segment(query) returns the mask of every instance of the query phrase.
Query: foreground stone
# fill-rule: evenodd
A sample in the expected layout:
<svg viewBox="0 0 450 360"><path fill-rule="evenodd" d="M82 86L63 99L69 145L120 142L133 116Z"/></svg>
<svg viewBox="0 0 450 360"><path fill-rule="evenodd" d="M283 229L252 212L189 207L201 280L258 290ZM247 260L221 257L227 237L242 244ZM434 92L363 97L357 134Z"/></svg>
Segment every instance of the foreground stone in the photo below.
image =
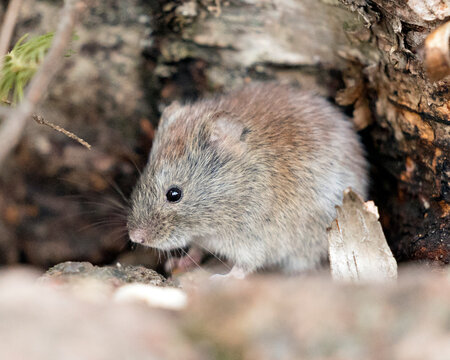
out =
<svg viewBox="0 0 450 360"><path fill-rule="evenodd" d="M95 266L88 262L72 262L68 261L54 266L47 271L42 278L42 281L50 281L70 283L79 279L93 279L108 283L114 286L118 286L130 283L140 283L149 284L157 286L173 285L169 282L161 275L155 271L141 266L137 266L127 265L123 266L119 263L114 266L102 266L104 267Z"/></svg>
<svg viewBox="0 0 450 360"><path fill-rule="evenodd" d="M78 298L92 300L100 302L110 299L120 302L141 302L154 307L176 310L186 307L186 295L182 290L175 288L174 283L153 270L142 266L122 265L118 263L114 266L95 266L88 262L69 262L59 263L51 268L40 278L38 282L62 289Z"/></svg>
<svg viewBox="0 0 450 360"><path fill-rule="evenodd" d="M193 282L183 284L189 299L187 306L180 311L164 310L137 303L131 304L116 303L113 296L85 297L81 299L73 294L88 291L86 287L75 287L55 286L55 282L37 282L38 274L22 270L5 270L0 273L0 359L52 360L57 359L248 359L396 359L405 360L426 359L437 360L450 358L450 271L432 272L428 269L416 270L407 269L400 272L398 281L389 284L355 285L332 282L328 275L289 278L277 276L254 276L242 281L233 281L217 284L200 275Z"/></svg>
<svg viewBox="0 0 450 360"><path fill-rule="evenodd" d="M131 359L135 360L146 359L180 359L180 353L183 359L200 359L199 352L187 342L174 320L170 321L170 313L139 305L130 305L114 303L104 296L103 288L80 286L77 290L90 293L98 291L97 297L91 294L83 299L73 295L74 288L60 287L36 281L37 274L14 270L16 271L3 271L0 276L0 359L55 360L87 359L98 360Z"/></svg>

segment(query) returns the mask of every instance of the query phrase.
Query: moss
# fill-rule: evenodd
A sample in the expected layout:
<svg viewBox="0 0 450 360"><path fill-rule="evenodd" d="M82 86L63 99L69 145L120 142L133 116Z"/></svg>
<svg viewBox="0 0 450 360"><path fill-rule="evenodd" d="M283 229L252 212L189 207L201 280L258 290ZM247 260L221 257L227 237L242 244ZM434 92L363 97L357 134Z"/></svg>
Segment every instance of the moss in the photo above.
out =
<svg viewBox="0 0 450 360"><path fill-rule="evenodd" d="M3 66L0 72L0 99L6 100L12 92L14 102L18 102L23 99L24 88L32 78L46 54L51 45L53 39L54 33L49 33L41 36L32 38L25 42L28 34L21 37L14 47L3 59Z"/></svg>
<svg viewBox="0 0 450 360"><path fill-rule="evenodd" d="M1 63L3 64L0 74L0 100L7 100L12 92L12 99L14 103L20 102L24 94L24 89L36 72L53 42L54 32L31 38L27 42L28 33L21 37L10 52L6 55ZM65 55L67 57L73 55L73 51L70 48ZM77 40L78 38L75 34L71 40Z"/></svg>

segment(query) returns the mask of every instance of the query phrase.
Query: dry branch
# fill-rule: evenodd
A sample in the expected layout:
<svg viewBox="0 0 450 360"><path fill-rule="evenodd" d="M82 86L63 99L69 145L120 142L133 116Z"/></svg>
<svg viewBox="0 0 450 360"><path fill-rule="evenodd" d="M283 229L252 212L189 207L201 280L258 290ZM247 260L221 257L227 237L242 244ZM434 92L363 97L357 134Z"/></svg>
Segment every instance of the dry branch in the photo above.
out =
<svg viewBox="0 0 450 360"><path fill-rule="evenodd" d="M27 120L32 114L33 108L38 104L53 78L60 67L67 45L71 39L75 25L80 15L86 8L90 2L89 0L66 0L59 25L54 37L53 43L43 63L31 81L25 95L23 102L13 111L9 115L2 124L0 128L0 166L18 142L24 129Z"/></svg>
<svg viewBox="0 0 450 360"><path fill-rule="evenodd" d="M45 125L57 131L62 133L68 137L78 142L85 147L89 149L91 149L91 145L73 133L61 127L46 120L41 116L34 114L32 116L33 118L38 124Z"/></svg>
<svg viewBox="0 0 450 360"><path fill-rule="evenodd" d="M0 68L4 57L7 52L13 32L20 9L23 0L11 0L9 3L0 32Z"/></svg>
<svg viewBox="0 0 450 360"><path fill-rule="evenodd" d="M38 124L47 126L58 132L62 133L68 137L78 142L83 146L91 150L91 145L87 142L73 133L67 130L60 126L48 121L41 116L33 113L32 117ZM4 117L8 116L11 111L10 109L4 107L0 107L0 117ZM11 105L11 102L8 100L1 100L6 104Z"/></svg>

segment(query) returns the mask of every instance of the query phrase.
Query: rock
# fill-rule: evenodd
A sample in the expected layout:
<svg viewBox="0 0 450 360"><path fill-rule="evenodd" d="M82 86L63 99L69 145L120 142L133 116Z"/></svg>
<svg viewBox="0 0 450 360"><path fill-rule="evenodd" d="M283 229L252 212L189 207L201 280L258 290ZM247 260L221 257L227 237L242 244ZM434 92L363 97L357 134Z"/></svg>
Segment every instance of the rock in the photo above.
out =
<svg viewBox="0 0 450 360"><path fill-rule="evenodd" d="M127 302L144 303L151 307L156 307L176 310L184 307L186 301L184 292L175 288L175 284L171 281L166 279L155 271L142 266L122 265L118 263L114 266L95 266L88 262L65 262L50 268L38 281L43 284L49 284L70 293L75 297L97 303L114 299L119 302Z"/></svg>
<svg viewBox="0 0 450 360"><path fill-rule="evenodd" d="M344 359L348 360L373 359L417 360L424 359L438 360L450 358L450 332L448 326L450 315L450 274L448 269L440 273L429 273L427 269L418 270L406 269L399 278L397 283L357 286L331 282L326 276L306 276L293 278L254 276L246 280L232 281L217 286L204 284L190 292L189 304L182 320L183 327L197 345L209 350L212 358L218 357L234 359L256 359L260 360L279 359Z"/></svg>
<svg viewBox="0 0 450 360"><path fill-rule="evenodd" d="M126 284L135 283L150 284L156 286L173 286L173 284L155 271L141 266L137 266L129 265L123 266L119 263L115 266L95 266L88 262L63 262L51 268L45 273L41 279L44 282L48 281L60 283L70 283L82 279L92 279L118 287Z"/></svg>
<svg viewBox="0 0 450 360"><path fill-rule="evenodd" d="M134 283L123 286L115 292L114 299L119 302L142 302L152 307L156 307L171 310L180 310L186 307L187 301L187 295L180 289L166 287L162 287L145 284Z"/></svg>
<svg viewBox="0 0 450 360"><path fill-rule="evenodd" d="M9 270L0 272L0 336L1 340L0 359L53 360L72 359L120 360L125 359L141 360L154 359L185 359L192 360L202 359L201 352L190 345L188 338L184 335L171 314L164 311L142 306L118 304L107 298L97 302L83 300L60 288L56 289L42 283L36 283L35 274Z"/></svg>

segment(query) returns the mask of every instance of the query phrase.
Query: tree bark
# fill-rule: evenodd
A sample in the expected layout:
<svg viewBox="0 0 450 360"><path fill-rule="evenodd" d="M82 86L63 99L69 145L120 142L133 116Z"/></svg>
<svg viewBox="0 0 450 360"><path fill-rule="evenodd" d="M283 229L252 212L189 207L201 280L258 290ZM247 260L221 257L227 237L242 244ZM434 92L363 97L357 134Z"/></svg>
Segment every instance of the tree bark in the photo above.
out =
<svg viewBox="0 0 450 360"><path fill-rule="evenodd" d="M363 18L370 32L370 38L362 41L350 34L359 55L351 60L355 67L359 68L375 123L370 130L371 144L370 155L376 170L374 189L378 203L382 210L382 220L398 259L427 259L448 264L450 256L450 189L449 185L450 167L449 159L450 149L450 97L448 91L449 77L433 82L425 71L426 48L424 41L431 32L450 18L450 7L438 1L392 1L377 0L372 2L366 1L343 1L348 7ZM442 45L448 54L448 36ZM369 57L367 49L371 49Z"/></svg>

